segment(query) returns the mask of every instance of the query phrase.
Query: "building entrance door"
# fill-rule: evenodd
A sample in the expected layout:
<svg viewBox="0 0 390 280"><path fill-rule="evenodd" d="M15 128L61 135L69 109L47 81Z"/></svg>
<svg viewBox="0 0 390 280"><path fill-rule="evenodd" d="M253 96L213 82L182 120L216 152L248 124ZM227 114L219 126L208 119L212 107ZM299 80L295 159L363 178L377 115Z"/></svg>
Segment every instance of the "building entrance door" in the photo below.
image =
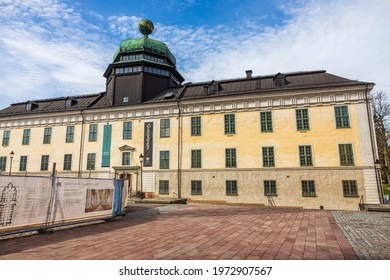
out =
<svg viewBox="0 0 390 280"><path fill-rule="evenodd" d="M135 190L132 189L132 174L122 173L121 173L119 177L121 178L119 179L122 179L127 180L128 184L127 182L128 195L130 196L134 196L135 194Z"/></svg>

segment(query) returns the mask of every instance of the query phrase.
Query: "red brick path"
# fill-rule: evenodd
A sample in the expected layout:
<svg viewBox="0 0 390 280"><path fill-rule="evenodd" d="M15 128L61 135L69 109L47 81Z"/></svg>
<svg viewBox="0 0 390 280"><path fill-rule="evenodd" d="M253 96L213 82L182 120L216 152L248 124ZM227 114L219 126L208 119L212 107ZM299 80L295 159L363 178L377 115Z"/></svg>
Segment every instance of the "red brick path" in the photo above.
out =
<svg viewBox="0 0 390 280"><path fill-rule="evenodd" d="M245 207L200 205L189 205L156 215L135 217L115 222L109 222L59 231L49 234L45 234L0 241L0 259L127 259L238 259L242 260L247 259L255 260L262 259L357 259L357 256L337 225L330 211L312 210L280 209Z"/></svg>

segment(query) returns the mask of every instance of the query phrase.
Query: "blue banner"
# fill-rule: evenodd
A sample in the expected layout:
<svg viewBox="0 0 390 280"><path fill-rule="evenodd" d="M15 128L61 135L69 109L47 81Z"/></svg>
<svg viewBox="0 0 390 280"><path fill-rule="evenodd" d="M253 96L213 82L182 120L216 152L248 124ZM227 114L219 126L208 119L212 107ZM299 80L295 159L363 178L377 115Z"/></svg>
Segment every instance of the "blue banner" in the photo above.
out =
<svg viewBox="0 0 390 280"><path fill-rule="evenodd" d="M115 186L114 197L113 214L113 218L121 213L122 203L122 191L124 183L124 180L115 180Z"/></svg>

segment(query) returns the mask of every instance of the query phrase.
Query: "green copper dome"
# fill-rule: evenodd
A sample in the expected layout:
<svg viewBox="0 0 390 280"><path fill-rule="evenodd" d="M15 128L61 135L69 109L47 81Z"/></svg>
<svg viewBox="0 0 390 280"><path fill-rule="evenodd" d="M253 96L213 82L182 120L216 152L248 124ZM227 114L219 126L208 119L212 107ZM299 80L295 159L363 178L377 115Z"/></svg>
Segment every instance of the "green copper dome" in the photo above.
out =
<svg viewBox="0 0 390 280"><path fill-rule="evenodd" d="M123 53L129 53L134 52L145 51L167 57L175 66L176 64L176 60L174 56L169 49L166 44L156 40L151 39L147 37L143 37L141 38L137 38L129 39L122 41L119 47L114 56L114 63L118 56Z"/></svg>
<svg viewBox="0 0 390 280"><path fill-rule="evenodd" d="M144 51L163 56L167 58L176 66L176 60L174 56L169 49L165 43L155 40L148 38L148 35L152 33L154 28L153 24L150 20L146 19L142 19L140 22L139 27L140 32L144 35L144 37L138 38L129 39L122 41L119 47L114 56L114 63L120 54Z"/></svg>

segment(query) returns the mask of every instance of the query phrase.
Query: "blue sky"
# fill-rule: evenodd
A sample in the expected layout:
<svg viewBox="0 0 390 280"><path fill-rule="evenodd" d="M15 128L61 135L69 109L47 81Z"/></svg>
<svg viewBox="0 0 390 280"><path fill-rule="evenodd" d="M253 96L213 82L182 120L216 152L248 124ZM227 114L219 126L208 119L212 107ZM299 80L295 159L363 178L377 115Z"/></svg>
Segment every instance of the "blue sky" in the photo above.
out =
<svg viewBox="0 0 390 280"><path fill-rule="evenodd" d="M223 24L231 25L240 22L245 19L257 21L260 23L272 24L278 24L283 17L283 11L279 8L285 1L278 0L274 1L266 0L254 0L250 1L234 0L201 1L193 0L176 1L174 0L158 1L138 1L136 5L128 5L133 1L121 0L117 0L111 1L109 5L105 5L106 1L87 0L76 2L78 6L97 13L105 17L115 15L119 16L134 15L141 17L151 18L156 21L169 25L179 25L183 26L188 25L208 25L213 26Z"/></svg>
<svg viewBox="0 0 390 280"><path fill-rule="evenodd" d="M245 77L245 70L252 69L254 75L263 75L281 72L303 71L324 69L331 73L351 79L376 83L375 91L382 90L390 94L390 50L390 0L299 0L288 1L274 0L224 0L210 1L188 0L179 1L173 0L160 1L100 0L71 1L67 0L0 0L0 109L16 102L45 98L93 93L105 91L105 81L102 75L122 40L141 36L136 27L141 18L149 18L155 23L155 30L150 37L165 42L176 57L178 69L188 82Z"/></svg>

